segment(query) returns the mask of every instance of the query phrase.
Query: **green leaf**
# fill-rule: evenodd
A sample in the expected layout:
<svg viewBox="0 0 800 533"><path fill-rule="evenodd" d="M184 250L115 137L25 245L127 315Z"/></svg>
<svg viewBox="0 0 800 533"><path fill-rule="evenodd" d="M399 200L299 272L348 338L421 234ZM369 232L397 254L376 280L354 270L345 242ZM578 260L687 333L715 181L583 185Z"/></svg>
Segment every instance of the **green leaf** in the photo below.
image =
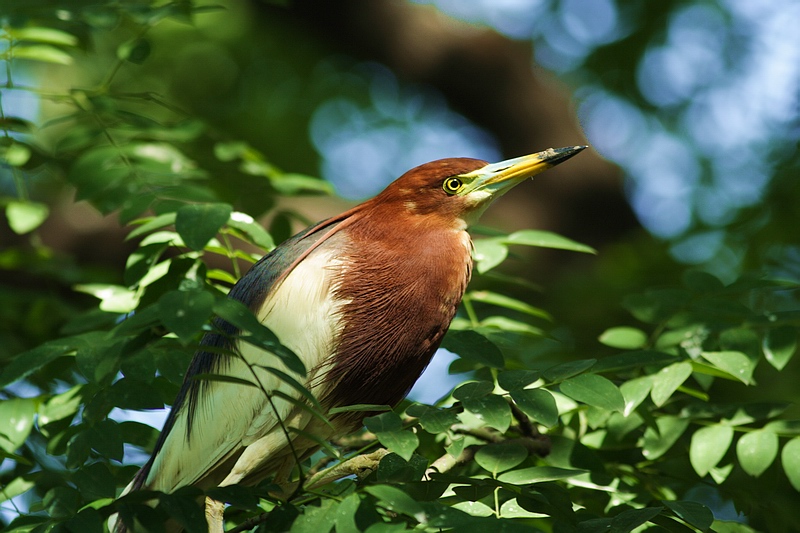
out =
<svg viewBox="0 0 800 533"><path fill-rule="evenodd" d="M109 397L117 408L139 410L160 409L164 407L164 402L156 388L152 384L145 381L126 377L115 382L111 388Z"/></svg>
<svg viewBox="0 0 800 533"><path fill-rule="evenodd" d="M607 346L620 349L629 349L631 350L641 348L647 343L647 335L642 331L636 328L628 327L614 327L606 330L599 336L599 342Z"/></svg>
<svg viewBox="0 0 800 533"><path fill-rule="evenodd" d="M595 374L582 374L577 376L570 378L561 383L559 387L561 392L567 396L577 401L596 407L612 411L623 411L625 404L624 399L618 387L606 378Z"/></svg>
<svg viewBox="0 0 800 533"><path fill-rule="evenodd" d="M397 454L405 460L409 461L419 445L419 440L416 434L407 429L400 431L394 431L376 432L377 440L390 451Z"/></svg>
<svg viewBox="0 0 800 533"><path fill-rule="evenodd" d="M552 427L557 424L559 415L557 405L554 397L548 390L537 388L533 389L524 389L511 391L510 395L517 406L526 414L536 421L548 427Z"/></svg>
<svg viewBox="0 0 800 533"><path fill-rule="evenodd" d="M0 387L4 387L26 377L35 371L65 354L74 348L69 339L59 339L59 340L44 344L25 352L16 355L0 374Z"/></svg>
<svg viewBox="0 0 800 533"><path fill-rule="evenodd" d="M625 402L625 406L622 414L627 417L645 400L651 390L653 382L652 377L648 375L633 379L624 383L619 387Z"/></svg>
<svg viewBox="0 0 800 533"><path fill-rule="evenodd" d="M782 451L781 458L783 468L791 484L796 491L800 492L800 437L795 437L786 443Z"/></svg>
<svg viewBox="0 0 800 533"><path fill-rule="evenodd" d="M368 430L376 434L386 432L398 431L402 430L402 419L395 413L390 411L377 415L364 418L363 423Z"/></svg>
<svg viewBox="0 0 800 533"><path fill-rule="evenodd" d="M20 41L26 41L50 44L66 46L75 46L79 43L77 37L69 33L52 28L44 27L27 27L25 28L6 28L13 39Z"/></svg>
<svg viewBox="0 0 800 533"><path fill-rule="evenodd" d="M161 494L159 497L159 508L165 511L173 518L189 533L207 533L208 528L202 508L196 501L198 490L193 487L185 487L171 494Z"/></svg>
<svg viewBox="0 0 800 533"><path fill-rule="evenodd" d="M85 499L114 498L116 490L116 483L109 469L104 463L98 462L83 467L72 475L72 480L80 491Z"/></svg>
<svg viewBox="0 0 800 533"><path fill-rule="evenodd" d="M37 485L32 479L36 478L31 475L27 475L24 477L17 477L12 480L0 490L0 503L10 500L26 492Z"/></svg>
<svg viewBox="0 0 800 533"><path fill-rule="evenodd" d="M548 368L543 374L546 379L552 382L556 382L581 373L593 367L597 361L596 359L584 359L582 360L571 361Z"/></svg>
<svg viewBox="0 0 800 533"><path fill-rule="evenodd" d="M765 357L770 364L778 370L782 370L791 359L797 350L797 328L789 326L783 326L778 328L769 330L764 337L762 347Z"/></svg>
<svg viewBox="0 0 800 533"><path fill-rule="evenodd" d="M267 250L272 250L275 246L273 239L267 231L257 222L247 214L239 212L232 212L228 221L228 226L236 229L247 235L253 244Z"/></svg>
<svg viewBox="0 0 800 533"><path fill-rule="evenodd" d="M522 370L511 370L500 372L497 377L497 381L501 388L507 391L522 389L535 382L540 378L540 373L536 371L520 369Z"/></svg>
<svg viewBox="0 0 800 533"><path fill-rule="evenodd" d="M527 229L514 232L502 240L507 244L512 244L559 249L594 254L598 253L594 249L588 246L551 232L539 230Z"/></svg>
<svg viewBox="0 0 800 533"><path fill-rule="evenodd" d="M659 514L665 508L661 507L646 507L639 509L629 509L613 517L611 524L611 528L607 533L629 533L646 523Z"/></svg>
<svg viewBox="0 0 800 533"><path fill-rule="evenodd" d="M618 372L622 370L637 369L647 366L662 366L677 361L676 356L664 352L651 350L633 350L605 357L599 360L592 368L593 373Z"/></svg>
<svg viewBox="0 0 800 533"><path fill-rule="evenodd" d="M0 146L0 160L5 160L5 163L13 167L22 167L31 159L31 150L26 144L19 142L13 142L6 147ZM24 133L29 133L33 128L32 124L15 117L7 117L4 119L0 117L0 130L13 131L20 131Z"/></svg>
<svg viewBox="0 0 800 533"><path fill-rule="evenodd" d="M174 290L164 294L158 301L159 317L161 321L168 329L176 334L184 345L189 343L201 330L211 315L215 301L214 296L208 292L195 290L187 291Z"/></svg>
<svg viewBox="0 0 800 533"><path fill-rule="evenodd" d="M491 444L484 446L478 450L475 456L475 461L483 468L491 473L494 478L500 473L515 467L524 461L528 456L528 452L526 448L519 444L504 442L503 443Z"/></svg>
<svg viewBox="0 0 800 533"><path fill-rule="evenodd" d="M462 501L453 505L452 508L463 512L474 517L491 517L494 513L493 509L484 503L479 501Z"/></svg>
<svg viewBox="0 0 800 533"><path fill-rule="evenodd" d="M395 487L386 485L375 485L365 487L365 491L377 498L388 510L405 515L410 516L423 523L426 519L423 507L415 500L405 492Z"/></svg>
<svg viewBox="0 0 800 533"><path fill-rule="evenodd" d="M682 276L684 284L690 289L696 292L703 293L716 292L724 288L723 283L717 278L711 274L703 271L695 270L688 270Z"/></svg>
<svg viewBox="0 0 800 533"><path fill-rule="evenodd" d="M668 508L677 516L692 526L703 531L707 531L711 526L714 520L713 513L706 506L696 502L690 501L661 501Z"/></svg>
<svg viewBox="0 0 800 533"><path fill-rule="evenodd" d="M356 522L356 514L361 503L361 499L360 495L356 493L352 493L345 497L338 505L333 519L336 533L361 533Z"/></svg>
<svg viewBox="0 0 800 533"><path fill-rule="evenodd" d="M137 38L122 43L117 49L117 57L122 60L126 60L136 64L140 64L144 62L150 54L151 48L149 41L141 38Z"/></svg>
<svg viewBox="0 0 800 533"><path fill-rule="evenodd" d="M494 268L504 261L508 253L508 248L496 239L478 239L473 241L473 257L477 272L482 274L487 272Z"/></svg>
<svg viewBox="0 0 800 533"><path fill-rule="evenodd" d="M726 453L732 442L734 431L732 427L718 424L700 428L692 436L689 453L690 461L694 469L700 477L704 477L708 472L720 462Z"/></svg>
<svg viewBox="0 0 800 533"><path fill-rule="evenodd" d="M510 407L506 400L499 396L492 394L479 398L474 398L462 401L465 408L476 416L487 425L503 433L507 430L511 423L512 416Z"/></svg>
<svg viewBox="0 0 800 533"><path fill-rule="evenodd" d="M175 212L169 212L157 216L137 220L132 223L140 224L126 236L126 241L153 231L174 224L177 216Z"/></svg>
<svg viewBox="0 0 800 533"><path fill-rule="evenodd" d="M44 204L34 202L20 201L9 201L6 207L6 215L9 226L16 234L24 234L34 230L38 227L47 219L49 212L49 208Z"/></svg>
<svg viewBox="0 0 800 533"><path fill-rule="evenodd" d="M177 212L175 224L176 229L187 246L194 250L202 250L217 233L224 224L229 220L232 210L231 205L219 203L215 204L192 204L181 207Z"/></svg>
<svg viewBox="0 0 800 533"><path fill-rule="evenodd" d="M778 436L774 433L763 429L744 434L738 441L736 446L737 456L742 469L750 475L758 478L773 462L777 455L779 446L779 441Z"/></svg>
<svg viewBox="0 0 800 533"><path fill-rule="evenodd" d="M553 481L575 477L587 473L587 470L571 469L549 466L539 466L505 472L498 477L498 481L519 485L523 485Z"/></svg>
<svg viewBox="0 0 800 533"><path fill-rule="evenodd" d="M138 294L134 291L118 285L94 283L95 284L84 284L73 286L74 290L91 295L101 300L99 307L102 310L111 313L127 314L135 310L138 304Z"/></svg>
<svg viewBox="0 0 800 533"><path fill-rule="evenodd" d="M688 362L685 361L676 363L661 369L658 373L651 376L652 380L651 397L654 404L658 407L662 406L685 381L692 373L692 365Z"/></svg>
<svg viewBox="0 0 800 533"><path fill-rule="evenodd" d="M482 335L472 330L466 330L458 331L452 330L447 333L442 344L443 348L458 355L463 358L487 366L494 368L503 368L505 364L503 356L497 346Z"/></svg>
<svg viewBox="0 0 800 533"><path fill-rule="evenodd" d="M453 394L454 398L461 401L478 399L486 396L491 393L494 388L493 383L486 381L477 381L465 383L456 388Z"/></svg>
<svg viewBox="0 0 800 533"><path fill-rule="evenodd" d="M754 362L743 353L736 351L707 352L703 351L701 356L718 368L726 372L746 384L752 384L752 376L755 365Z"/></svg>
<svg viewBox="0 0 800 533"><path fill-rule="evenodd" d="M454 410L448 409L431 409L420 416L420 423L425 430L435 434L444 432L452 426L460 422Z"/></svg>
<svg viewBox="0 0 800 533"><path fill-rule="evenodd" d="M294 173L283 173L281 174L274 174L270 176L270 181L275 190L281 194L289 196L296 195L303 192L313 192L328 195L333 194L334 190L330 183L321 179L306 175Z"/></svg>
<svg viewBox="0 0 800 533"><path fill-rule="evenodd" d="M13 52L13 58L18 59L23 59L64 65L68 65L72 64L73 60L72 56L68 53L61 50L53 46L42 44L40 45L22 45L14 47ZM8 55L8 52L2 55Z"/></svg>
<svg viewBox="0 0 800 533"><path fill-rule="evenodd" d="M501 307L511 310L516 311L532 316L548 320L552 320L551 315L544 311L519 300L509 297L505 295L485 290L479 291L471 291L467 296L469 300Z"/></svg>
<svg viewBox="0 0 800 533"><path fill-rule="evenodd" d="M642 442L642 453L646 459L653 461L657 459L666 453L681 437L688 427L689 423L688 419L675 416L660 416L655 420L656 424L655 428L651 426L646 429Z"/></svg>
<svg viewBox="0 0 800 533"><path fill-rule="evenodd" d="M76 513L80 504L80 495L76 490L69 487L59 486L51 489L47 492L42 500L42 503L47 511L48 515L52 518L61 519L70 517Z"/></svg>
<svg viewBox="0 0 800 533"><path fill-rule="evenodd" d="M0 448L8 453L14 453L25 441L30 433L33 426L33 419L37 409L38 403L38 399L34 398L17 398L0 401Z"/></svg>

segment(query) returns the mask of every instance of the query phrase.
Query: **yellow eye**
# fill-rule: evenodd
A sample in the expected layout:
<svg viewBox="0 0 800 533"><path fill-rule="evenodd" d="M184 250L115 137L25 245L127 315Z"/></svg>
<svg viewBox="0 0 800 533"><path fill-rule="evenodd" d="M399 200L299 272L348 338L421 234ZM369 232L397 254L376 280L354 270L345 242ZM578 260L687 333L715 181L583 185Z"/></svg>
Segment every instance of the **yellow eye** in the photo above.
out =
<svg viewBox="0 0 800 533"><path fill-rule="evenodd" d="M443 188L446 193L451 195L456 193L463 185L462 181L458 178L454 177L450 177L444 181Z"/></svg>

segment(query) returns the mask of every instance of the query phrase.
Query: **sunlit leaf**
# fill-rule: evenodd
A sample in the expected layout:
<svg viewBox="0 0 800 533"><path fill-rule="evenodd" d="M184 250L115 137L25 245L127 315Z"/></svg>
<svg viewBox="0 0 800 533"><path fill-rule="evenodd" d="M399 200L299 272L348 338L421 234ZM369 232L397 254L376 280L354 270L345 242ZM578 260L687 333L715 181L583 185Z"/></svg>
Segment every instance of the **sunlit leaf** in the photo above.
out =
<svg viewBox="0 0 800 533"><path fill-rule="evenodd" d="M73 60L72 56L68 53L63 51L56 47L44 44L36 45L15 46L13 52L13 58L18 59L24 59L49 63L53 63L63 65L68 65L72 64Z"/></svg>
<svg viewBox="0 0 800 533"><path fill-rule="evenodd" d="M249 237L253 243L262 248L268 250L272 250L275 246L274 241L268 232L257 222L250 216L240 212L232 212L228 221L229 226L239 230Z"/></svg>
<svg viewBox="0 0 800 533"><path fill-rule="evenodd" d="M800 437L795 437L785 444L781 454L781 461L785 472L790 482L796 491L800 492Z"/></svg>
<svg viewBox="0 0 800 533"><path fill-rule="evenodd" d="M704 358L715 366L723 370L746 384L751 384L753 371L755 366L753 361L743 353L735 351L723 351L721 352L702 352L703 359Z"/></svg>
<svg viewBox="0 0 800 533"><path fill-rule="evenodd" d="M644 376L627 381L620 386L620 390L623 396L625 402L625 406L623 412L623 416L629 416L647 397L651 390L653 382L651 376Z"/></svg>
<svg viewBox="0 0 800 533"><path fill-rule="evenodd" d="M672 364L662 369L656 374L652 375L651 399L655 405L659 407L663 405L672 395L688 378L692 373L692 365L685 361Z"/></svg>
<svg viewBox="0 0 800 533"><path fill-rule="evenodd" d="M122 286L106 284L84 284L73 287L77 291L89 294L101 300L99 305L100 309L107 312L124 314L132 312L137 307L139 295L134 291Z"/></svg>
<svg viewBox="0 0 800 533"><path fill-rule="evenodd" d="M41 225L47 219L49 212L49 208L44 204L33 202L11 201L6 204L6 215L9 226L16 234L23 234L32 231Z"/></svg>
<svg viewBox="0 0 800 533"><path fill-rule="evenodd" d="M482 274L489 271L504 261L508 254L508 248L496 239L477 239L473 241L474 248L473 251L473 258L475 262L475 267L478 272Z"/></svg>
<svg viewBox="0 0 800 533"><path fill-rule="evenodd" d="M473 291L468 294L468 298L472 301L489 304L541 318L548 320L552 320L550 314L538 308L532 306L524 302L499 293L484 290L480 291Z"/></svg>
<svg viewBox="0 0 800 533"><path fill-rule="evenodd" d="M14 398L0 401L0 449L10 453L15 452L27 438L33 426L33 420L37 409L38 401L36 398Z"/></svg>
<svg viewBox="0 0 800 533"><path fill-rule="evenodd" d="M703 477L709 472L711 468L715 467L725 455L732 442L734 431L732 427L719 424L700 428L692 436L689 452L690 461L694 469L700 477Z"/></svg>
<svg viewBox="0 0 800 533"><path fill-rule="evenodd" d="M643 347L647 341L647 335L642 331L636 328L628 327L616 327L605 330L598 339L602 344L615 348L632 350Z"/></svg>
<svg viewBox="0 0 800 533"><path fill-rule="evenodd" d="M539 230L526 229L512 233L504 239L504 243L530 246L561 249L593 254L598 253L594 249L588 246L551 232Z"/></svg>
<svg viewBox="0 0 800 533"><path fill-rule="evenodd" d="M738 440L736 448L737 455L740 464L743 470L752 476L757 477L761 475L773 462L777 456L779 445L779 440L777 435L771 431L763 430L758 430L752 432L746 433Z"/></svg>
<svg viewBox="0 0 800 533"><path fill-rule="evenodd" d="M678 441L689 426L689 419L681 418L674 416L661 416L656 419L656 427L649 426L646 430L642 440L642 454L649 460L654 460L659 458L672 448L673 445Z"/></svg>

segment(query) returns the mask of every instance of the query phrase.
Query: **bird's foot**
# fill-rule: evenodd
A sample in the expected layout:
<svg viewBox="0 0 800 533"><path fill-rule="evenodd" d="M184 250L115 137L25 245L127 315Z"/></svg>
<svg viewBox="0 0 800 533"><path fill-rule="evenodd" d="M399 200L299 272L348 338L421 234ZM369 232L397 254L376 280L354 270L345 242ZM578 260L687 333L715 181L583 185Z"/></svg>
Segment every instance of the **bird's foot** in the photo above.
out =
<svg viewBox="0 0 800 533"><path fill-rule="evenodd" d="M205 501L205 515L208 526L208 533L224 533L224 528L223 518L224 512L224 502L223 502L207 497Z"/></svg>
<svg viewBox="0 0 800 533"><path fill-rule="evenodd" d="M380 449L372 453L359 455L315 474L306 481L305 486L310 489L322 486L339 479L352 475L356 475L359 479L363 479L376 470L382 458L389 454L389 451L385 449Z"/></svg>

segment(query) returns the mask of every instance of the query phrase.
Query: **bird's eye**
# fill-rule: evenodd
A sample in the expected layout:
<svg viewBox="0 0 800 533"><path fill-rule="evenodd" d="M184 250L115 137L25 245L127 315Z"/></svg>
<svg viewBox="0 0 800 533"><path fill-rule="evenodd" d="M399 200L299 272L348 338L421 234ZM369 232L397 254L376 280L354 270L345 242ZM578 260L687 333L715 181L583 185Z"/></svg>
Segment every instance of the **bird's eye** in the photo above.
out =
<svg viewBox="0 0 800 533"><path fill-rule="evenodd" d="M446 193L451 195L457 193L458 191L463 185L462 181L458 178L454 177L450 177L444 181L443 188Z"/></svg>

